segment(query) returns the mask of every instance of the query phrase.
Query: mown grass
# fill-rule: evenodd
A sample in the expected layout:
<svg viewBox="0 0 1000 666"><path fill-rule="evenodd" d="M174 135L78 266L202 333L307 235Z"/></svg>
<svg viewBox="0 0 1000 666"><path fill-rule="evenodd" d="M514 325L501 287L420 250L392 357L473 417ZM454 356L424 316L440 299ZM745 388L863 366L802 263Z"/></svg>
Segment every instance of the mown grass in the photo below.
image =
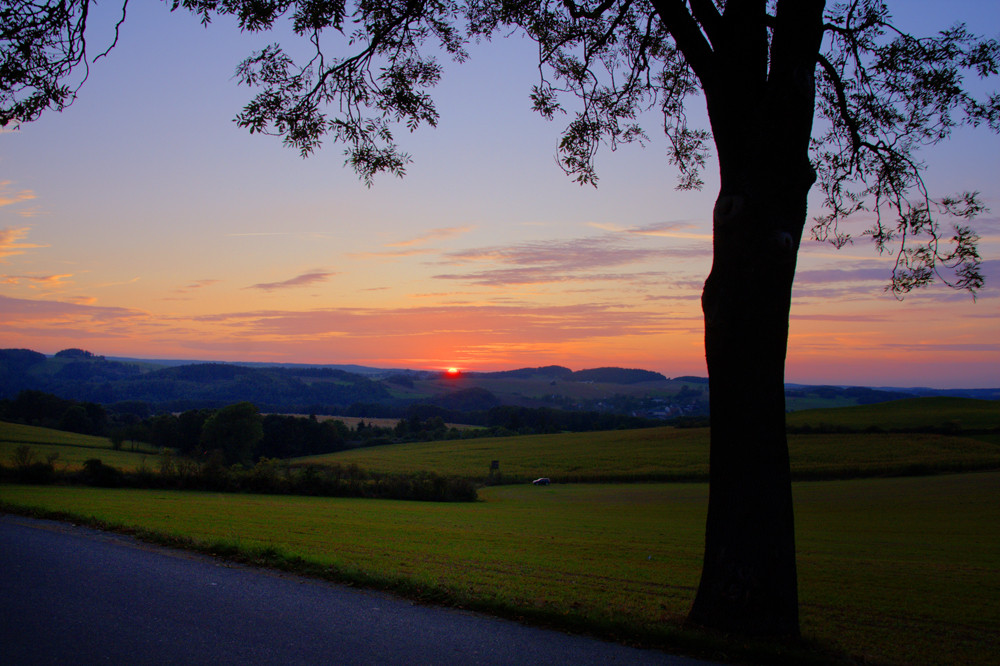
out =
<svg viewBox="0 0 1000 666"><path fill-rule="evenodd" d="M68 513L210 545L220 552L270 553L291 568L403 591L427 598L653 644L694 648L697 642L678 628L692 600L700 566L707 491L705 484L507 486L484 489L479 503L447 505L410 502L0 485L0 500L5 504ZM829 648L875 664L993 664L1000 649L1000 541L1000 471L931 477L795 483L802 624L806 636ZM762 661L783 661L775 653Z"/></svg>
<svg viewBox="0 0 1000 666"><path fill-rule="evenodd" d="M357 449L297 460L301 462L352 464L371 471L390 472L421 470L476 479L487 479L491 460L498 460L503 481L522 481L542 476L566 482L705 480L708 474L709 438L708 428L680 429L666 427L648 429L399 444ZM1000 447L981 438L923 433L849 433L837 434L790 435L789 444L793 475L799 478L824 478L906 474L1000 468Z"/></svg>
<svg viewBox="0 0 1000 666"><path fill-rule="evenodd" d="M104 463L123 470L134 471L144 466L155 467L157 451L145 444L137 445L134 452L130 442L125 443L121 450L114 450L109 438L85 435L38 427L0 421L0 464L9 466L17 447L29 445L37 460L44 461L50 454L58 454L55 463L57 467L74 470L82 468L84 461L97 457Z"/></svg>

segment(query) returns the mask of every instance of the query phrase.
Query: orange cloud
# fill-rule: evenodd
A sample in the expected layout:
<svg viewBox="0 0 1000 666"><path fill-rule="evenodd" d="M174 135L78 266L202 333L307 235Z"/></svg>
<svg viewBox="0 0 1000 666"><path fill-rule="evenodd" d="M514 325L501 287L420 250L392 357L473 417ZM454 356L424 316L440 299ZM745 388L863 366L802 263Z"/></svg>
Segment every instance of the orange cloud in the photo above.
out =
<svg viewBox="0 0 1000 666"><path fill-rule="evenodd" d="M73 276L73 274L55 274L51 275L38 276L24 275L2 275L3 283L17 285L23 281L28 283L32 286L46 286L50 287L59 286Z"/></svg>
<svg viewBox="0 0 1000 666"><path fill-rule="evenodd" d="M424 255L436 253L437 250L430 248L411 248L413 249L395 250L391 250L376 252L350 253L346 256L356 259L388 259Z"/></svg>
<svg viewBox="0 0 1000 666"><path fill-rule="evenodd" d="M31 227L8 227L0 230L0 259L9 256L23 254L25 250L38 248L47 246L42 245L19 242L28 235Z"/></svg>
<svg viewBox="0 0 1000 666"><path fill-rule="evenodd" d="M175 289L175 293L187 293L217 284L221 282L221 280L215 279L201 279L203 280L198 280L179 288ZM168 298L163 300L169 300Z"/></svg>
<svg viewBox="0 0 1000 666"><path fill-rule="evenodd" d="M386 247L406 247L423 244L429 241L434 240L453 237L467 233L473 230L475 226L464 226L462 227L451 227L432 229L425 233L410 239L386 244Z"/></svg>
<svg viewBox="0 0 1000 666"><path fill-rule="evenodd" d="M435 240L454 237L473 230L475 226L465 226L461 227L452 227L433 229L427 232L409 239L385 244L386 248L405 248L372 252L350 253L349 257L357 259L392 259L431 254L438 252L436 248L427 248L413 247Z"/></svg>
<svg viewBox="0 0 1000 666"><path fill-rule="evenodd" d="M8 180L0 182L0 207L35 199L36 196L32 190L21 190L16 192L12 192L8 189L12 182Z"/></svg>

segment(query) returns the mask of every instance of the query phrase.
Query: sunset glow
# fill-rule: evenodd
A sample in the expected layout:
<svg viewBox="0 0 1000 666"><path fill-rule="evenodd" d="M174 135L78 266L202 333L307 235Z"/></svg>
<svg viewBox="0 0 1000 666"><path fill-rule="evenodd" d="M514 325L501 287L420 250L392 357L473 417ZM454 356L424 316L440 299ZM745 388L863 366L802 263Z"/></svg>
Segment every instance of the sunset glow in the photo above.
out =
<svg viewBox="0 0 1000 666"><path fill-rule="evenodd" d="M466 372L562 364L573 369L615 366L653 370L669 376L705 375L700 289L711 267L711 215L718 184L710 165L703 192L679 192L652 115L649 147L628 146L598 157L599 188L574 185L553 162L561 121L551 124L529 112L528 93L537 76L536 51L522 39L473 46L468 64L448 63L435 96L441 111L439 128L398 133L400 146L415 157L404 179L381 176L369 190L344 165L340 147L330 144L306 161L271 137L249 136L230 121L252 94L231 82L235 64L274 36L243 35L223 24L204 29L195 18L153 2L130 8L116 49L94 66L76 104L0 137L0 347L53 352L77 346L104 356L341 364ZM959 133L953 142L923 153L933 194L977 189L991 211L975 221L987 284L976 300L938 285L898 301L884 291L896 257L877 254L856 225L857 242L841 250L804 240L794 292L787 370L790 383L995 387L1000 379L1000 138L982 130ZM895 2L903 23L941 28L963 19L976 29L1000 25L1000 5L971 1L949 3ZM109 44L117 20L114 7L97 7L88 24L105 26L90 42ZM704 120L702 110L691 109L692 122ZM810 216L822 213L818 196Z"/></svg>

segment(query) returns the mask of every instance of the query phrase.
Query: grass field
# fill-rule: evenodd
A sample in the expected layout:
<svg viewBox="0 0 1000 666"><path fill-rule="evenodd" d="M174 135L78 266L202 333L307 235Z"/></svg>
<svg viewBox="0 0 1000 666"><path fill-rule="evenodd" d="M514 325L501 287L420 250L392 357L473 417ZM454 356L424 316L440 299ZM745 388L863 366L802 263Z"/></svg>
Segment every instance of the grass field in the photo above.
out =
<svg viewBox="0 0 1000 666"><path fill-rule="evenodd" d="M544 476L561 481L634 481L638 480L707 479L709 430L664 428L397 444L350 450L333 454L297 459L301 462L353 464L372 471L395 472L422 470L479 479L488 477L490 462L498 459L505 480L524 480ZM839 434L790 435L789 442L793 474L806 478L867 475L898 475L916 472L968 470L1000 467L1000 447L977 438L919 433L853 433Z"/></svg>
<svg viewBox="0 0 1000 666"><path fill-rule="evenodd" d="M131 442L126 442L121 450L114 450L110 440L104 437L98 437L0 421L0 464L10 465L12 457L17 447L28 444L39 461L44 461L50 454L58 454L55 464L56 468L77 469L82 468L84 461L93 458L101 459L103 463L125 470L135 470L144 465L151 468L156 466L156 451L147 445L139 444L133 452Z"/></svg>
<svg viewBox="0 0 1000 666"><path fill-rule="evenodd" d="M302 458L298 462L354 464L369 471L403 473L421 470L476 479L487 479L491 460L498 460L505 481L522 481L545 475L559 481L581 481L704 480L708 472L708 429L652 429L413 443L355 449L334 454ZM1000 467L1000 448L995 435L971 437L917 433L790 435L790 450L793 472L802 478L887 475L980 469ZM126 471L157 467L156 452L147 448L133 452L129 444L116 452L107 438L101 438L0 422L0 463L9 465L16 448L27 443L40 461L57 452L56 466L78 470L88 458L100 458L104 463Z"/></svg>
<svg viewBox="0 0 1000 666"><path fill-rule="evenodd" d="M684 645L677 629L692 600L700 564L707 492L705 484L508 486L483 489L480 503L450 504L57 487L0 485L0 502L63 512L163 533L271 552L319 565L339 577L418 591L427 597L659 643ZM1000 471L927 477L795 483L795 492L803 632L823 645L878 664L994 664L1000 649L1000 558Z"/></svg>
<svg viewBox="0 0 1000 666"><path fill-rule="evenodd" d="M702 478L708 474L708 429L653 429L405 444L358 449L300 461L352 464L374 471L397 472L428 471L475 478L486 478L491 460L498 460L506 481L548 476L556 480L613 480L616 484L497 485L480 490L480 502L453 504L0 484L0 507L52 511L196 542L200 547L348 581L393 589L420 597L649 644L667 645L718 659L739 659L739 652L704 652L705 641L679 628L693 597L700 569L708 486L702 483L622 483L635 480ZM794 485L803 633L830 651L875 664L995 664L1000 648L1000 441L997 434L851 433L789 436L793 472L801 476L886 476L992 467L992 472L801 482ZM855 429L936 426L952 423L982 431L997 427L1000 403L967 400L925 399L790 415L790 423L841 425ZM108 440L0 423L0 460L6 463L15 447L28 442L40 457L58 450L60 464L76 465L93 456L122 469L155 465L155 458L112 449ZM743 661L772 663L780 656L751 653Z"/></svg>
<svg viewBox="0 0 1000 666"><path fill-rule="evenodd" d="M922 427L943 427L956 426L966 429L994 429L1000 427L1000 401L947 397L922 397L861 406L806 410L789 413L786 419L789 426L795 426L828 424L858 429L863 429L873 426L885 429L914 429Z"/></svg>

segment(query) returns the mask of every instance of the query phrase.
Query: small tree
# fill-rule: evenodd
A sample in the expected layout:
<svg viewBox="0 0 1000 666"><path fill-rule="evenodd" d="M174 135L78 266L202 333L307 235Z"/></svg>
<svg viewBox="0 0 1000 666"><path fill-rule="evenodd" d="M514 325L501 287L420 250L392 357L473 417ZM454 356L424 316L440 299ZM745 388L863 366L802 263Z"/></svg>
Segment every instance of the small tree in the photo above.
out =
<svg viewBox="0 0 1000 666"><path fill-rule="evenodd" d="M973 293L982 285L976 235L965 222L984 209L974 192L933 198L923 179L917 149L946 139L957 125L982 125L1000 131L1000 95L977 99L965 89L964 77L997 75L1000 43L975 37L961 24L919 39L897 29L883 0L846 0L827 7L823 0L484 0L173 0L172 5L198 13L207 24L215 14L233 14L245 31L266 31L288 14L295 34L309 41L307 61L298 63L277 43L249 56L237 70L240 83L262 89L235 119L252 133L275 134L306 156L328 137L346 145L347 162L368 182L382 170L402 176L410 158L394 144L393 125L437 125L438 115L428 91L441 79L440 54L464 61L468 42L520 30L538 43L540 79L530 95L536 110L547 118L570 115L558 147L562 169L581 183L597 183L594 159L600 146L645 141L648 133L636 122L644 111L659 110L681 189L697 188L712 144L719 162L720 190L713 212L714 259L702 296L711 409L710 495L703 574L689 619L694 623L747 634L794 635L799 634L790 475L784 416L784 370L792 286L799 246L807 227L807 196L817 182L828 211L812 225L811 235L839 246L852 241L841 225L852 214L868 210L875 221L866 232L880 252L896 253L889 287L898 296L936 279ZM75 68L89 64L84 35L90 0L15 0L0 16L0 123L31 121L48 108L62 108L73 100L80 80L68 83ZM692 97L703 92L710 126L692 127L686 111ZM332 36L341 50L335 57L321 49ZM941 225L948 217L957 220L950 232Z"/></svg>
<svg viewBox="0 0 1000 666"><path fill-rule="evenodd" d="M109 437L113 450L121 450L123 444L126 438L126 430L122 428L115 428L110 432Z"/></svg>
<svg viewBox="0 0 1000 666"><path fill-rule="evenodd" d="M226 463L237 463L248 465L252 462L257 446L263 438L262 418L256 406L248 402L241 402L220 409L205 421L201 435L203 448L208 451L221 451Z"/></svg>

